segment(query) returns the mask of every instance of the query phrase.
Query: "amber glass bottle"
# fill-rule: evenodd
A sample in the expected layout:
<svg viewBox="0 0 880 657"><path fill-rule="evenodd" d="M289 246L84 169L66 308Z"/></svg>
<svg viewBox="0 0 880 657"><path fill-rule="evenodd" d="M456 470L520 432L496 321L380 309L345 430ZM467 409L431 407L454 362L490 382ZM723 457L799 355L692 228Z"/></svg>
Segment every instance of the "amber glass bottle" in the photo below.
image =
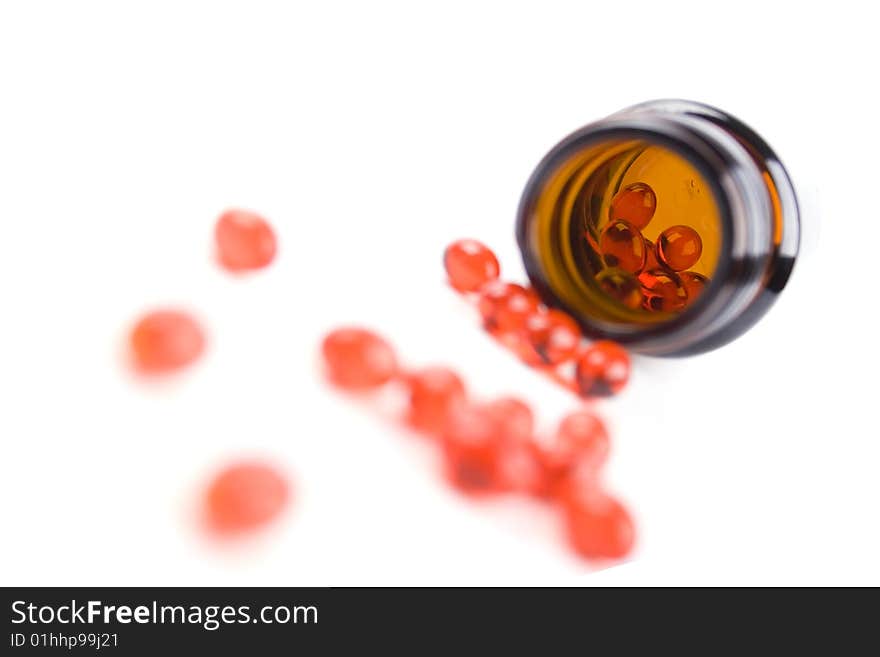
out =
<svg viewBox="0 0 880 657"><path fill-rule="evenodd" d="M538 166L525 188L518 213L517 237L531 283L547 303L570 312L589 336L614 339L641 353L669 356L694 354L716 348L741 335L763 315L789 279L798 249L799 225L797 202L789 176L772 150L753 130L720 110L694 102L671 100L643 103L586 126L556 145Z"/></svg>

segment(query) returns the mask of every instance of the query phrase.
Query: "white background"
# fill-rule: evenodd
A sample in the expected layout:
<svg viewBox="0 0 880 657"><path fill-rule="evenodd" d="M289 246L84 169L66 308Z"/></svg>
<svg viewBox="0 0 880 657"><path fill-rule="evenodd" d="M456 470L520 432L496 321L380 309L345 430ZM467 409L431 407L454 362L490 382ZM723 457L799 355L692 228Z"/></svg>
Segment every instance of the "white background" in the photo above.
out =
<svg viewBox="0 0 880 657"><path fill-rule="evenodd" d="M838 2L820 12L811 3L585 2L439 3L4 2L0 11L0 419L0 580L4 584L286 584L880 584L877 310L878 302L876 24L857 3ZM443 485L433 448L367 404L353 403L322 384L315 351L322 333L339 323L364 323L387 334L408 364L447 363L459 369L479 396L513 392L532 401L545 429L578 401L520 365L480 332L474 312L444 286L441 251L455 237L477 236L498 251L506 278L524 279L513 236L513 214L524 183L541 156L570 130L628 105L658 97L685 97L718 105L750 123L773 144L795 177L805 212L805 247L790 285L767 317L742 339L716 352L683 361L636 359L632 385L620 398L598 406L613 431L614 453L607 480L637 516L640 543L630 562L597 573L569 554L552 511L515 500L474 505ZM191 518L200 490L212 470L241 455L268 458L291 475L296 486L295 504L275 529L242 544L221 547L202 538ZM127 375L120 356L127 327L145 309L166 303L190 308L210 331L210 351L195 368L163 385L143 385ZM271 219L280 234L280 258L266 273L236 279L217 269L210 254L213 221L228 206L254 207Z"/></svg>

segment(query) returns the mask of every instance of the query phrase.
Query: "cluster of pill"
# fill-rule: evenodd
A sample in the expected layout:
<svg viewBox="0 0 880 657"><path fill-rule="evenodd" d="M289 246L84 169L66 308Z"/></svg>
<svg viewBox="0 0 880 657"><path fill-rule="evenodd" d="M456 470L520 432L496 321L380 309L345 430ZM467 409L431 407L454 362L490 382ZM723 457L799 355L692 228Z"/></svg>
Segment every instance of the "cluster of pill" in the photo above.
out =
<svg viewBox="0 0 880 657"><path fill-rule="evenodd" d="M362 328L346 327L331 331L323 340L322 353L328 379L334 386L351 393L366 393L390 385L400 386L405 393L406 405L403 417L409 427L431 438L440 448L447 477L454 487L471 495L481 495L517 492L556 503L561 511L572 546L581 555L590 559L617 559L629 553L634 540L634 528L629 512L602 486L599 474L610 450L609 436L601 420L588 411L573 412L561 421L551 441L542 441L535 435L533 410L521 399L505 397L489 401L474 400L468 394L463 380L456 372L444 367L431 367L412 370L402 367L391 345L375 333Z"/></svg>
<svg viewBox="0 0 880 657"><path fill-rule="evenodd" d="M574 412L562 420L549 443L535 436L533 410L523 401L509 397L481 403L468 397L463 380L453 371L440 367L404 371L389 343L373 333L356 327L333 331L323 340L322 351L330 382L347 392L365 392L393 383L405 387L407 402L406 421L410 427L437 440L442 449L446 473L455 487L472 494L519 492L559 504L573 546L578 553L590 559L619 558L631 551L635 530L628 511L603 488L599 475L609 451L609 436L601 420L587 411ZM478 305L486 328L515 348L532 365L551 368L567 362L576 362L576 389L585 395L606 395L619 391L629 377L629 360L625 351L613 342L597 342L584 349L578 325L562 312L541 306L534 292L516 284L498 281L498 259L484 245L465 239L447 248L445 261L451 282L459 291L478 294ZM203 493L205 524L220 534L235 534L263 526L276 518L289 503L292 489L288 478L272 465L257 461L233 462L215 474ZM132 364L136 371L147 376L170 374L195 363L207 348L205 332L195 316L178 308L161 308L145 314L131 327L129 342ZM218 219L214 234L218 262L225 270L238 274L268 267L276 255L276 239L272 228L259 214L232 209Z"/></svg>
<svg viewBox="0 0 880 657"><path fill-rule="evenodd" d="M584 397L608 396L619 392L629 380L630 364L628 353L617 343L605 340L585 344L580 328L572 318L560 310L544 306L534 291L517 284L499 280L500 266L494 253L482 243L471 239L463 239L450 244L445 250L444 263L450 285L459 292L474 298L485 328L503 344L519 355L526 363L547 373L557 381Z"/></svg>
<svg viewBox="0 0 880 657"><path fill-rule="evenodd" d="M235 534L266 524L279 515L288 504L291 492L289 480L273 466L259 461L241 461L231 463L216 473L205 489L202 507L205 525L219 535ZM160 308L142 315L130 330L128 339L131 363L136 372L149 377L169 374L193 364L204 352L206 345L205 331L193 314L177 308ZM267 221L256 213L244 210L229 210L219 217L215 226L215 242L217 262L227 271L239 274L264 268L274 260L277 241L273 230Z"/></svg>
<svg viewBox="0 0 880 657"><path fill-rule="evenodd" d="M598 246L605 268L596 275L597 283L611 296L629 308L661 312L675 312L683 309L697 298L709 281L703 274L688 270L698 262L702 254L702 239L693 228L683 225L671 226L660 233L655 243L645 237L643 232L653 218L657 204L656 193L646 183L633 183L617 193L610 204L609 220L599 235Z"/></svg>

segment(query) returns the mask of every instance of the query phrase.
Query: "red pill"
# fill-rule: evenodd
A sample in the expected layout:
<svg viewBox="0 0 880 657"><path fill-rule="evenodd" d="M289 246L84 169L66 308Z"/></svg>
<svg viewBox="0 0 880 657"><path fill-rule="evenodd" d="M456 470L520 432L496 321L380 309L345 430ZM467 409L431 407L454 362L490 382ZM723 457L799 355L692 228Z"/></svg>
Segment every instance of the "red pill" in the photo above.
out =
<svg viewBox="0 0 880 657"><path fill-rule="evenodd" d="M129 340L134 367L139 371L146 374L156 374L170 372L191 364L203 353L205 344L204 333L195 319L185 312L174 310L161 310L145 314L132 328Z"/></svg>
<svg viewBox="0 0 880 657"><path fill-rule="evenodd" d="M498 467L499 487L505 490L520 492L542 498L547 498L549 489L543 451L534 439L511 443L505 442L500 454Z"/></svg>
<svg viewBox="0 0 880 657"><path fill-rule="evenodd" d="M687 226L680 225L670 227L661 233L657 242L657 251L658 257L663 264L674 271L682 271L691 267L700 259L702 251L702 242L698 232Z"/></svg>
<svg viewBox="0 0 880 657"><path fill-rule="evenodd" d="M438 367L431 367L409 374L406 379L409 392L408 420L413 427L429 433L439 433L445 425L450 410L465 401L465 387L458 375L449 369Z"/></svg>
<svg viewBox="0 0 880 657"><path fill-rule="evenodd" d="M500 425L488 410L484 407L469 404L459 404L450 410L442 434L442 438L447 474L455 486L469 493L482 493L498 490L501 483L499 463L503 442L503 438Z"/></svg>
<svg viewBox="0 0 880 657"><path fill-rule="evenodd" d="M634 275L617 268L608 268L596 275L596 281L605 293L626 307L632 309L639 308L642 304L642 298L641 285Z"/></svg>
<svg viewBox="0 0 880 657"><path fill-rule="evenodd" d="M632 549L635 538L635 529L630 515L620 502L602 491L594 482L587 483L572 481L560 496L569 538L574 549L582 556L589 559L618 559L627 555Z"/></svg>
<svg viewBox="0 0 880 657"><path fill-rule="evenodd" d="M526 442L532 438L534 429L534 416L532 410L525 402L513 397L503 397L483 405L489 415L498 425L505 443L515 443Z"/></svg>
<svg viewBox="0 0 880 657"><path fill-rule="evenodd" d="M575 377L580 394L585 397L608 396L618 393L627 383L630 375L630 360L627 351L614 341L601 340L593 343L584 351L577 361Z"/></svg>
<svg viewBox="0 0 880 657"><path fill-rule="evenodd" d="M212 529L222 532L237 532L256 528L269 522L279 515L287 503L290 494L288 483L282 475L269 465L253 462L246 462L233 465L218 473L207 489L205 500L207 520Z"/></svg>
<svg viewBox="0 0 880 657"><path fill-rule="evenodd" d="M519 285L495 280L490 282L481 289L478 307L483 319L484 325L490 332L503 334L521 331L527 317L537 312L539 305L538 297L534 292Z"/></svg>
<svg viewBox="0 0 880 657"><path fill-rule="evenodd" d="M450 244L446 249L444 255L444 264L450 285L460 292L476 292L484 285L490 281L498 278L500 271L499 263L494 253L482 243L471 239L463 239Z"/></svg>
<svg viewBox="0 0 880 657"><path fill-rule="evenodd" d="M605 263L610 267L614 267L630 273L637 273L643 269L646 259L646 247L644 239L640 232L628 222L621 220L615 220L607 225L601 234L599 243Z"/></svg>
<svg viewBox="0 0 880 657"><path fill-rule="evenodd" d="M707 277L695 272L686 271L679 274L679 277L683 286L687 293L688 300L688 304L693 303L702 292L709 281Z"/></svg>
<svg viewBox="0 0 880 657"><path fill-rule="evenodd" d="M557 494L568 480L573 477L590 480L596 478L610 451L610 440L605 426L598 417L588 411L577 411L564 418L557 430L554 441L547 447L542 449L540 457L544 473L544 486L540 496L547 497Z"/></svg>
<svg viewBox="0 0 880 657"><path fill-rule="evenodd" d="M557 430L555 443L549 453L551 464L568 472L574 467L583 467L590 471L597 471L607 460L610 449L609 435L603 422L595 415L587 411L577 411L566 416L561 422Z"/></svg>
<svg viewBox="0 0 880 657"><path fill-rule="evenodd" d="M531 408L524 402L516 398L509 397L496 400L484 406L496 423L500 432L501 440L497 466L498 487L505 490L523 492L535 495L541 494L546 487L544 483L544 470L541 451L534 439L534 418Z"/></svg>
<svg viewBox="0 0 880 657"><path fill-rule="evenodd" d="M524 324L523 333L525 348L522 354L525 360L532 365L556 365L573 358L580 344L581 338L581 331L576 322L564 312L554 309L549 309L545 312L537 312L527 317Z"/></svg>
<svg viewBox="0 0 880 657"><path fill-rule="evenodd" d="M684 308L688 299L687 291L680 279L675 273L659 269L642 272L639 276L639 280L642 286L643 307L647 310L662 312L671 312L678 311Z"/></svg>
<svg viewBox="0 0 880 657"><path fill-rule="evenodd" d="M215 237L218 260L223 267L230 271L238 272L258 269L268 266L274 259L277 248L275 233L267 221L259 215L250 211L238 209L232 209L223 213L216 222Z"/></svg>
<svg viewBox="0 0 880 657"><path fill-rule="evenodd" d="M365 329L353 327L345 327L330 332L323 340L322 351L329 380L341 388L352 390L366 390L378 387L390 381L398 372L396 356L391 346L383 339L374 333Z"/></svg>
<svg viewBox="0 0 880 657"><path fill-rule="evenodd" d="M609 217L611 221L624 220L639 230L643 229L652 220L656 207L656 196L651 187L643 183L635 183L627 187L616 194L611 203Z"/></svg>

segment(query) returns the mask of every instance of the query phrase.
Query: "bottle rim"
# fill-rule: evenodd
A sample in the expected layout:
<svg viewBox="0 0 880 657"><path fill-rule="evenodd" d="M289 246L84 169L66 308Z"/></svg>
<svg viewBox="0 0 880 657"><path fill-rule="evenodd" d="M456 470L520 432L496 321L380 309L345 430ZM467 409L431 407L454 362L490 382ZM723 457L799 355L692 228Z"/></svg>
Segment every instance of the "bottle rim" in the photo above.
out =
<svg viewBox="0 0 880 657"><path fill-rule="evenodd" d="M695 102L666 100L642 103L576 130L557 144L539 163L526 185L517 212L516 235L528 276L541 295L576 318L588 336L619 341L640 352L657 355L687 355L716 347L720 334L726 334L733 324L748 320L748 327L770 306L765 293L781 290L790 274L800 235L796 198L787 172L768 144L744 124L717 109ZM586 317L569 306L544 280L540 260L530 244L530 219L545 184L564 162L594 145L631 139L662 146L682 156L706 179L720 212L721 248L715 271L699 299L672 318L655 324L638 324ZM776 208L766 185L773 184L780 196ZM774 221L779 223L782 235L778 244L773 242ZM770 175L770 184L762 173Z"/></svg>

